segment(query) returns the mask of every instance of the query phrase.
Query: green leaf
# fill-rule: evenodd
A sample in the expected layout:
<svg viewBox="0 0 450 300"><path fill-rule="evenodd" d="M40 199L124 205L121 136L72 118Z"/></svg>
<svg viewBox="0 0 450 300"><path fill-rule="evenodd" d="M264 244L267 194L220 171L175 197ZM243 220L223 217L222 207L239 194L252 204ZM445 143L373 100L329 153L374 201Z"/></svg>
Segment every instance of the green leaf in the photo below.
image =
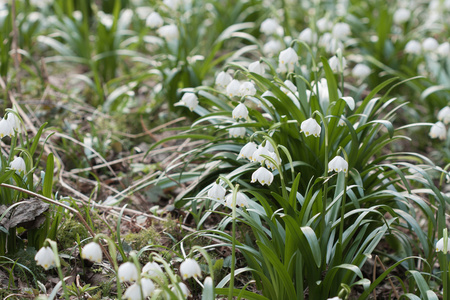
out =
<svg viewBox="0 0 450 300"><path fill-rule="evenodd" d="M44 180L42 193L44 197L51 198L52 195L53 179L54 159L53 152L48 155Z"/></svg>

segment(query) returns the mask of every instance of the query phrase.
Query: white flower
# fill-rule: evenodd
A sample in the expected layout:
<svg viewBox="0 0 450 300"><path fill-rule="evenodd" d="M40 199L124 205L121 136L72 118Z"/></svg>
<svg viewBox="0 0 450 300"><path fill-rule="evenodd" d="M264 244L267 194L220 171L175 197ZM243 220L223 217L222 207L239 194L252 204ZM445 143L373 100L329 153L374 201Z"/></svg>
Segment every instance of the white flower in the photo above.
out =
<svg viewBox="0 0 450 300"><path fill-rule="evenodd" d="M179 32L177 26L174 24L169 24L171 25L167 25L160 27L157 31L158 35L166 39L167 42L172 41L178 39L179 35Z"/></svg>
<svg viewBox="0 0 450 300"><path fill-rule="evenodd" d="M399 24L401 24L407 22L410 18L411 14L410 10L409 10L405 8L400 8L394 13L393 18L394 23Z"/></svg>
<svg viewBox="0 0 450 300"><path fill-rule="evenodd" d="M345 126L346 122L345 124L344 116L341 116L338 123L338 126Z"/></svg>
<svg viewBox="0 0 450 300"><path fill-rule="evenodd" d="M155 262L148 262L142 269L142 274L147 274L150 276L161 277L163 272L162 268Z"/></svg>
<svg viewBox="0 0 450 300"><path fill-rule="evenodd" d="M269 18L268 18L261 23L260 30L263 33L267 35L278 34L278 35L282 35L282 28L275 19Z"/></svg>
<svg viewBox="0 0 450 300"><path fill-rule="evenodd" d="M351 33L351 31L350 26L346 23L345 23L340 22L335 24L332 30L332 36L337 39L339 40L343 40L347 38Z"/></svg>
<svg viewBox="0 0 450 300"><path fill-rule="evenodd" d="M241 85L239 81L235 79L234 79L227 85L226 90L226 94L231 98L235 96L239 96L240 94L240 87Z"/></svg>
<svg viewBox="0 0 450 300"><path fill-rule="evenodd" d="M450 122L450 107L448 106L446 106L440 110L437 116L438 120L443 122L445 124L449 124Z"/></svg>
<svg viewBox="0 0 450 300"><path fill-rule="evenodd" d="M450 56L450 44L449 42L445 42L438 46L438 47L436 51L437 54L444 58L448 58L446 57Z"/></svg>
<svg viewBox="0 0 450 300"><path fill-rule="evenodd" d="M185 106L189 108L192 111L197 107L199 103L198 98L195 93L184 93L180 101L174 104L176 106Z"/></svg>
<svg viewBox="0 0 450 300"><path fill-rule="evenodd" d="M83 259L87 259L93 262L101 263L102 259L102 252L101 248L99 244L95 242L90 242L84 246L81 252L81 256Z"/></svg>
<svg viewBox="0 0 450 300"><path fill-rule="evenodd" d="M352 74L353 76L362 80L371 74L371 68L364 64L358 64L354 66L352 70Z"/></svg>
<svg viewBox="0 0 450 300"><path fill-rule="evenodd" d="M422 43L422 47L424 51L429 52L435 51L439 46L439 44L436 39L435 39L431 37L427 37Z"/></svg>
<svg viewBox="0 0 450 300"><path fill-rule="evenodd" d="M106 29L109 30L111 29L114 23L114 18L111 14L107 14L101 11L98 12L98 17L101 24L103 24Z"/></svg>
<svg viewBox="0 0 450 300"><path fill-rule="evenodd" d="M346 66L346 60L343 56L342 59L342 65L341 62L337 56L332 56L328 61L329 65L333 72L343 72L343 68L344 70Z"/></svg>
<svg viewBox="0 0 450 300"><path fill-rule="evenodd" d="M131 262L125 262L119 267L118 271L118 275L120 282L131 281L136 281L138 277L138 274L136 266Z"/></svg>
<svg viewBox="0 0 450 300"><path fill-rule="evenodd" d="M246 131L245 127L233 127L228 129L229 133L230 136L234 138L241 137L241 138L245 136L246 132Z"/></svg>
<svg viewBox="0 0 450 300"><path fill-rule="evenodd" d="M345 159L340 156L337 156L331 160L328 165L328 172L330 172L333 170L336 172L347 172L348 167L348 163Z"/></svg>
<svg viewBox="0 0 450 300"><path fill-rule="evenodd" d="M275 150L272 144L267 140L266 141L266 142L264 146L264 148L268 150L270 152L274 152Z"/></svg>
<svg viewBox="0 0 450 300"><path fill-rule="evenodd" d="M243 97L244 96L254 96L256 93L256 89L253 83L249 82L250 81L246 81L240 84L239 92L239 96Z"/></svg>
<svg viewBox="0 0 450 300"><path fill-rule="evenodd" d="M438 138L441 140L445 140L447 135L446 129L444 123L443 123L440 121L432 125L432 126L430 130L429 135L431 138Z"/></svg>
<svg viewBox="0 0 450 300"><path fill-rule="evenodd" d="M316 93L318 89L318 94L320 104L323 110L326 111L328 107L329 103L329 97L328 84L327 79L323 78L318 82L314 82L311 84L312 88L312 93ZM339 97L341 97L341 93L339 89L338 92ZM317 84L317 89L316 87Z"/></svg>
<svg viewBox="0 0 450 300"><path fill-rule="evenodd" d="M274 39L270 40L266 43L264 44L263 49L263 53L267 56L271 57L277 54L281 51L283 47L282 43L278 40L272 40Z"/></svg>
<svg viewBox="0 0 450 300"><path fill-rule="evenodd" d="M232 117L237 120L240 119L247 119L249 113L247 108L244 103L240 103L233 109L232 113Z"/></svg>
<svg viewBox="0 0 450 300"><path fill-rule="evenodd" d="M279 59L279 68L282 70L286 70L286 67L289 72L293 72L295 66L298 62L299 58L296 52L293 48L290 47L280 52Z"/></svg>
<svg viewBox="0 0 450 300"><path fill-rule="evenodd" d="M217 76L215 81L216 85L222 88L226 88L228 84L232 81L232 79L231 75L226 72L222 71Z"/></svg>
<svg viewBox="0 0 450 300"><path fill-rule="evenodd" d="M298 39L301 41L303 41L308 44L312 44L316 42L317 40L317 34L313 32L311 28L306 28L300 33Z"/></svg>
<svg viewBox="0 0 450 300"><path fill-rule="evenodd" d="M238 159L245 158L250 159L248 160L252 161L254 152L257 150L257 144L253 142L250 142L243 146L238 156Z"/></svg>
<svg viewBox="0 0 450 300"><path fill-rule="evenodd" d="M163 19L162 18L157 12L152 12L146 19L146 26L147 26L154 29L154 28L158 28L162 26L164 23Z"/></svg>
<svg viewBox="0 0 450 300"><path fill-rule="evenodd" d="M186 298L190 296L191 294L188 288L184 283L180 282L179 284L178 282L178 285L180 288L182 292L184 297ZM177 288L173 286L170 290L176 294L178 293L178 289Z"/></svg>
<svg viewBox="0 0 450 300"><path fill-rule="evenodd" d="M201 269L197 261L191 258L187 258L184 262L181 263L180 268L180 273L183 279L184 280L192 277L199 278L201 277Z"/></svg>
<svg viewBox="0 0 450 300"><path fill-rule="evenodd" d="M275 152L270 152L270 157L275 161L277 165L279 165L281 164L281 160L277 155ZM267 160L266 159L265 164L267 168L272 170L272 171L276 169L276 167L271 161Z"/></svg>
<svg viewBox="0 0 450 300"><path fill-rule="evenodd" d="M46 270L56 265L54 253L50 247L43 247L36 253L35 257L36 263L41 266Z"/></svg>
<svg viewBox="0 0 450 300"><path fill-rule="evenodd" d="M165 5L169 8L173 10L176 10L180 4L180 0L164 0L163 3Z"/></svg>
<svg viewBox="0 0 450 300"><path fill-rule="evenodd" d="M343 300L337 296L335 297L326 299L329 300Z"/></svg>
<svg viewBox="0 0 450 300"><path fill-rule="evenodd" d="M300 132L303 132L307 138L310 135L312 135L318 138L321 132L321 127L314 118L309 118L301 123L301 128Z"/></svg>
<svg viewBox="0 0 450 300"><path fill-rule="evenodd" d="M253 153L252 157L252 161L254 162L258 162L262 164L264 164L264 161L267 159L262 156L263 155L270 156L270 151L266 148L260 145L259 145L258 149Z"/></svg>
<svg viewBox="0 0 450 300"><path fill-rule="evenodd" d="M414 54L420 54L421 52L421 47L420 43L416 40L410 40L405 46L405 53Z"/></svg>
<svg viewBox="0 0 450 300"><path fill-rule="evenodd" d="M14 130L11 126L11 123L9 122L4 118L0 121L0 139L1 139L6 136L11 136L14 134Z"/></svg>
<svg viewBox="0 0 450 300"><path fill-rule="evenodd" d="M7 122L12 126L10 127L14 129L13 130L20 133L20 128L21 122L19 118L18 118L16 114L12 113L8 113L7 116Z"/></svg>
<svg viewBox="0 0 450 300"><path fill-rule="evenodd" d="M269 185L272 183L274 177L272 173L270 171L263 167L259 167L252 175L252 178L251 183L255 183L257 181L262 185L266 184Z"/></svg>
<svg viewBox="0 0 450 300"><path fill-rule="evenodd" d="M286 88L282 86L280 88L281 92L282 91L286 94L291 93L295 93L297 91L297 87L289 80L285 80L287 81L284 81L284 85L288 88Z"/></svg>
<svg viewBox="0 0 450 300"><path fill-rule="evenodd" d="M19 173L24 172L25 174L26 170L26 165L24 159L20 157L16 157L12 162L11 160L10 167L13 171L14 170L18 171Z"/></svg>
<svg viewBox="0 0 450 300"><path fill-rule="evenodd" d="M320 18L316 23L316 27L317 25L318 30L322 32L327 31L332 29L333 25L329 20L325 18Z"/></svg>
<svg viewBox="0 0 450 300"><path fill-rule="evenodd" d="M208 190L208 197L218 200L223 200L225 196L226 192L226 189L219 184L215 183L214 183L212 187Z"/></svg>
<svg viewBox="0 0 450 300"><path fill-rule="evenodd" d="M126 299L133 300L141 300L141 291L138 284L136 283L135 283L130 286L127 289L124 294L124 298ZM150 296L155 289L154 283L149 279L147 278L142 278L141 281L142 295L144 299L145 299Z"/></svg>
<svg viewBox="0 0 450 300"><path fill-rule="evenodd" d="M442 237L436 244L436 252L443 252L444 250L444 240ZM450 253L450 238L448 238L447 251L448 252Z"/></svg>
<svg viewBox="0 0 450 300"><path fill-rule="evenodd" d="M265 68L264 64L259 61L255 61L255 62L249 64L248 69L251 72L256 73L260 75L263 75L265 72Z"/></svg>
<svg viewBox="0 0 450 300"><path fill-rule="evenodd" d="M141 286L143 293L144 298L145 298L151 295L155 289L155 286L152 280L147 278L142 278L141 281Z"/></svg>
<svg viewBox="0 0 450 300"><path fill-rule="evenodd" d="M248 197L244 194L241 192L237 192L236 197L236 206L239 207L248 207ZM225 204L230 208L232 208L233 196L232 192L231 194L226 195Z"/></svg>

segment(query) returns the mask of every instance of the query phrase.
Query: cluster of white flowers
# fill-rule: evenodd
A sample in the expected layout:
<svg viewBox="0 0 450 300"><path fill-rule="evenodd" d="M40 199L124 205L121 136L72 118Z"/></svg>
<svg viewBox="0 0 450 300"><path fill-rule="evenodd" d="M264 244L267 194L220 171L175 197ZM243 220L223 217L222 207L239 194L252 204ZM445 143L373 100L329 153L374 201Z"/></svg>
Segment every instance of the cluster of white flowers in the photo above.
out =
<svg viewBox="0 0 450 300"><path fill-rule="evenodd" d="M423 53L427 54L428 53L435 55L430 57L437 59L444 58L448 58L450 54L450 42L444 42L440 44L436 39L432 37L428 37L422 41L422 43L416 40L411 40L406 44L404 49L405 53L410 54L419 55Z"/></svg>
<svg viewBox="0 0 450 300"><path fill-rule="evenodd" d="M232 208L233 194L234 193L228 193L230 194L226 195L226 189L218 183L216 181L208 191L207 196L215 200L219 201L223 201L224 204L228 207ZM236 206L239 207L248 207L249 200L247 196L243 193L241 192L237 192L236 199Z"/></svg>
<svg viewBox="0 0 450 300"><path fill-rule="evenodd" d="M1 139L7 136L11 137L15 134L20 133L20 126L21 122L19 118L18 118L16 114L8 112L0 121L0 139Z"/></svg>
<svg viewBox="0 0 450 300"><path fill-rule="evenodd" d="M195 93L187 92L185 93L184 93L181 99L181 100L174 104L176 106L184 106L188 107L191 111L194 111L196 107L197 107L199 103L197 95Z"/></svg>
<svg viewBox="0 0 450 300"><path fill-rule="evenodd" d="M448 106L443 107L438 113L437 118L439 121L432 125L429 134L430 137L434 139L434 138L438 138L443 141L447 138L447 130L445 125L446 125L450 123L450 107Z"/></svg>

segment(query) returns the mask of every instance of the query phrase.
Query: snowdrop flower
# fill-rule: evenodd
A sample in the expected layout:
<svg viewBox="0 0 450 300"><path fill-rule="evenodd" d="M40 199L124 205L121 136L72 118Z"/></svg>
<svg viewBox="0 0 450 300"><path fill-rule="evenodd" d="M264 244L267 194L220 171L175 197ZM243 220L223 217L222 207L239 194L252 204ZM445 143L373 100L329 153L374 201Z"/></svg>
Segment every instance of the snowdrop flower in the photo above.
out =
<svg viewBox="0 0 450 300"><path fill-rule="evenodd" d="M311 83L312 89L312 93L316 93L318 89L318 95L320 104L323 110L326 111L328 107L329 103L329 97L328 84L327 79L323 78L318 82L313 82ZM339 89L338 92L339 97L341 97L341 93ZM317 89L316 87L317 84Z"/></svg>
<svg viewBox="0 0 450 300"><path fill-rule="evenodd" d="M52 247L43 247L36 253L35 257L36 263L41 266L46 270L56 265L55 258L54 254L51 248Z"/></svg>
<svg viewBox="0 0 450 300"><path fill-rule="evenodd" d="M332 30L332 36L337 39L340 40L344 40L351 34L351 30L349 24L340 22L335 24Z"/></svg>
<svg viewBox="0 0 450 300"><path fill-rule="evenodd" d="M264 167L260 167L252 174L252 178L251 183L255 183L257 181L262 185L266 184L269 185L272 183L274 177L272 173L265 168Z"/></svg>
<svg viewBox="0 0 450 300"><path fill-rule="evenodd" d="M276 20L271 18L268 18L261 23L260 29L261 33L263 33L267 35L278 34L280 33L280 27L282 31L282 29Z"/></svg>
<svg viewBox="0 0 450 300"><path fill-rule="evenodd" d="M180 3L180 0L164 0L163 3L165 5L169 8L173 10L176 10L178 7Z"/></svg>
<svg viewBox="0 0 450 300"><path fill-rule="evenodd" d="M157 31L158 35L162 37L167 41L169 42L178 39L179 35L179 32L177 26L174 24L169 24L171 25L167 25L160 27Z"/></svg>
<svg viewBox="0 0 450 300"><path fill-rule="evenodd" d="M124 298L126 299L133 300L141 300L141 290L138 285L139 284L135 283L128 287L124 294ZM141 281L142 295L145 299L151 295L155 289L154 283L149 279L147 278L142 278Z"/></svg>
<svg viewBox="0 0 450 300"><path fill-rule="evenodd" d="M431 52L436 50L439 46L439 43L434 38L430 37L428 38L426 38L422 43L423 50L427 52Z"/></svg>
<svg viewBox="0 0 450 300"><path fill-rule="evenodd" d="M180 101L174 104L177 106L185 106L189 108L192 111L197 107L199 103L198 98L195 93L184 93Z"/></svg>
<svg viewBox="0 0 450 300"><path fill-rule="evenodd" d="M301 128L300 133L304 133L307 138L310 135L312 135L318 138L321 132L321 127L314 118L309 118L301 123Z"/></svg>
<svg viewBox="0 0 450 300"><path fill-rule="evenodd" d="M343 68L344 70L346 66L346 60L343 56L342 59L342 65L341 62L337 56L332 56L328 61L329 65L333 72L343 72Z"/></svg>
<svg viewBox="0 0 450 300"><path fill-rule="evenodd" d="M253 153L252 160L254 162L258 162L262 164L264 164L264 162L266 159L261 155L270 156L270 151L266 148L260 145L257 150Z"/></svg>
<svg viewBox="0 0 450 300"><path fill-rule="evenodd" d="M147 274L150 276L161 277L163 272L162 268L155 262L148 262L142 269L142 274Z"/></svg>
<svg viewBox="0 0 450 300"><path fill-rule="evenodd" d="M253 83L249 82L250 81L246 81L242 83L241 82L239 89L239 96L243 97L244 96L254 96L256 93L256 89Z"/></svg>
<svg viewBox="0 0 450 300"><path fill-rule="evenodd" d="M275 161L277 165L279 165L281 164L281 160L277 155L275 152L270 152L270 157ZM274 165L271 161L267 160L266 159L265 164L267 168L272 170L272 171L276 169L276 165Z"/></svg>
<svg viewBox="0 0 450 300"><path fill-rule="evenodd" d="M441 121L439 121L432 126L430 130L429 135L432 138L438 138L441 140L445 140L447 134L445 126Z"/></svg>
<svg viewBox="0 0 450 300"><path fill-rule="evenodd" d="M222 71L217 76L215 81L216 85L220 87L225 89L233 79L229 73Z"/></svg>
<svg viewBox="0 0 450 300"><path fill-rule="evenodd" d="M161 16L156 12L152 12L146 19L146 26L147 26L153 29L158 28L160 28L162 25L163 27L164 22Z"/></svg>
<svg viewBox="0 0 450 300"><path fill-rule="evenodd" d="M332 29L333 25L329 20L325 18L320 18L316 23L316 27L317 25L318 30L322 32L327 31Z"/></svg>
<svg viewBox="0 0 450 300"><path fill-rule="evenodd" d="M243 146L238 156L238 159L245 158L250 159L248 160L252 161L254 152L257 150L257 144L253 142L250 142Z"/></svg>
<svg viewBox="0 0 450 300"><path fill-rule="evenodd" d="M266 142L264 146L264 148L268 150L269 152L273 152L275 151L273 146L267 139Z"/></svg>
<svg viewBox="0 0 450 300"><path fill-rule="evenodd" d="M416 40L410 40L405 46L405 53L412 54L420 54L421 52L421 47L420 43Z"/></svg>
<svg viewBox="0 0 450 300"><path fill-rule="evenodd" d="M187 258L184 262L181 263L180 268L180 273L183 279L184 280L192 277L199 278L201 277L201 269L197 261L191 258Z"/></svg>
<svg viewBox="0 0 450 300"><path fill-rule="evenodd" d="M13 171L14 170L18 171L19 173L24 172L25 174L26 170L26 165L24 159L20 157L16 157L12 162L11 160L10 167Z"/></svg>
<svg viewBox="0 0 450 300"><path fill-rule="evenodd" d="M317 34L313 32L311 28L306 28L300 33L298 39L301 41L303 41L308 44L312 44L316 42L317 40Z"/></svg>
<svg viewBox="0 0 450 300"><path fill-rule="evenodd" d="M186 298L190 296L191 294L188 288L184 283L180 282L179 284L178 282L178 285L180 288L182 292L184 297ZM173 286L170 290L176 294L178 293L178 289L177 288Z"/></svg>
<svg viewBox="0 0 450 300"><path fill-rule="evenodd" d="M269 40L268 42L263 45L263 52L266 56L271 57L277 54L282 50L283 46L281 42L277 40Z"/></svg>
<svg viewBox="0 0 450 300"><path fill-rule="evenodd" d="M335 297L326 299L329 300L343 300L337 296Z"/></svg>
<svg viewBox="0 0 450 300"><path fill-rule="evenodd" d="M233 109L232 113L232 117L237 120L240 119L247 119L249 113L247 108L244 103L240 103Z"/></svg>
<svg viewBox="0 0 450 300"><path fill-rule="evenodd" d="M445 42L438 46L436 53L440 56L444 58L448 58L446 57L450 56L450 44L449 42Z"/></svg>
<svg viewBox="0 0 450 300"><path fill-rule="evenodd" d="M19 118L13 113L8 113L7 116L7 122L12 126L10 127L14 129L13 130L19 133L20 133L20 128L21 122Z"/></svg>
<svg viewBox="0 0 450 300"><path fill-rule="evenodd" d="M240 94L240 85L241 85L239 81L235 79L234 79L227 85L226 90L226 94L231 98L235 96L239 96Z"/></svg>
<svg viewBox="0 0 450 300"><path fill-rule="evenodd" d="M442 237L436 244L436 252L444 252L444 240ZM447 252L450 252L450 238L448 238Z"/></svg>
<svg viewBox="0 0 450 300"><path fill-rule="evenodd" d="M345 159L340 156L337 156L331 160L328 165L328 172L330 172L334 170L336 172L347 172L348 167L348 163Z"/></svg>
<svg viewBox="0 0 450 300"><path fill-rule="evenodd" d="M244 194L241 192L237 192L236 197L236 206L239 207L248 207L248 197ZM233 196L232 192L231 194L226 195L226 201L225 203L227 207L232 208Z"/></svg>
<svg viewBox="0 0 450 300"><path fill-rule="evenodd" d="M131 262L125 262L120 266L118 270L118 274L120 282L131 281L136 281L138 277L137 269L135 265Z"/></svg>
<svg viewBox="0 0 450 300"><path fill-rule="evenodd" d="M344 116L342 115L339 120L338 125L339 126L345 126L346 122L345 124Z"/></svg>
<svg viewBox="0 0 450 300"><path fill-rule="evenodd" d="M260 63L260 61L256 61L254 62L249 64L248 69L251 72L256 73L260 75L263 75L265 72L265 68L263 63Z"/></svg>
<svg viewBox="0 0 450 300"><path fill-rule="evenodd" d="M11 126L11 123L9 122L4 118L0 121L0 139L1 139L6 136L11 136L14 134L14 130Z"/></svg>
<svg viewBox="0 0 450 300"><path fill-rule="evenodd" d="M443 122L445 124L449 124L450 122L450 107L448 106L446 106L440 110L437 116L438 120Z"/></svg>
<svg viewBox="0 0 450 300"><path fill-rule="evenodd" d="M234 138L240 137L243 138L245 136L246 132L246 131L245 127L233 127L228 129L229 133L230 136Z"/></svg>
<svg viewBox="0 0 450 300"><path fill-rule="evenodd" d="M109 30L111 29L114 23L114 18L111 14L107 14L101 11L98 12L98 17L101 24L103 24L106 29Z"/></svg>
<svg viewBox="0 0 450 300"><path fill-rule="evenodd" d="M393 20L395 24L401 24L407 22L410 18L411 14L410 10L409 10L405 8L400 8L394 13L393 18Z"/></svg>
<svg viewBox="0 0 450 300"><path fill-rule="evenodd" d="M93 262L101 263L102 259L102 252L101 248L99 244L95 242L90 242L84 246L81 253L81 257L84 259L87 259Z"/></svg>
<svg viewBox="0 0 450 300"><path fill-rule="evenodd" d="M226 192L226 189L219 184L218 183L214 183L212 187L208 190L208 197L218 200L223 200L225 196Z"/></svg>
<svg viewBox="0 0 450 300"><path fill-rule="evenodd" d="M297 87L289 80L285 80L287 81L284 81L284 85L288 88L286 88L282 86L281 85L280 90L286 94L291 93L295 93L297 91Z"/></svg>
<svg viewBox="0 0 450 300"><path fill-rule="evenodd" d="M298 62L299 58L296 52L293 48L290 47L280 52L279 59L279 66L280 70L285 71L287 67L288 72L293 72L295 66Z"/></svg>
<svg viewBox="0 0 450 300"><path fill-rule="evenodd" d="M352 70L352 74L353 76L362 80L366 78L366 77L370 75L371 71L370 67L366 66L368 65L362 64L361 63L356 65L355 65Z"/></svg>

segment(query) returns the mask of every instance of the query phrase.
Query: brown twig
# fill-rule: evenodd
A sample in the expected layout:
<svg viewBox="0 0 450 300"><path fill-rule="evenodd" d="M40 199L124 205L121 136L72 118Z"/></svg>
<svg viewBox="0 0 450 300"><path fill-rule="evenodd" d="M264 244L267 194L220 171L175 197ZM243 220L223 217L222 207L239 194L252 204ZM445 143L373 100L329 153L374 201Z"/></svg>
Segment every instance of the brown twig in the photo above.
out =
<svg viewBox="0 0 450 300"><path fill-rule="evenodd" d="M378 255L375 256L375 261L373 275L373 280L375 283L376 277L376 262L377 260L380 264L384 272L386 271L386 269L384 265ZM391 279L388 274L387 278L391 286L392 290L394 294L397 299L400 299L400 297L397 292ZM375 290L374 288L374 299L376 299L376 295Z"/></svg>

